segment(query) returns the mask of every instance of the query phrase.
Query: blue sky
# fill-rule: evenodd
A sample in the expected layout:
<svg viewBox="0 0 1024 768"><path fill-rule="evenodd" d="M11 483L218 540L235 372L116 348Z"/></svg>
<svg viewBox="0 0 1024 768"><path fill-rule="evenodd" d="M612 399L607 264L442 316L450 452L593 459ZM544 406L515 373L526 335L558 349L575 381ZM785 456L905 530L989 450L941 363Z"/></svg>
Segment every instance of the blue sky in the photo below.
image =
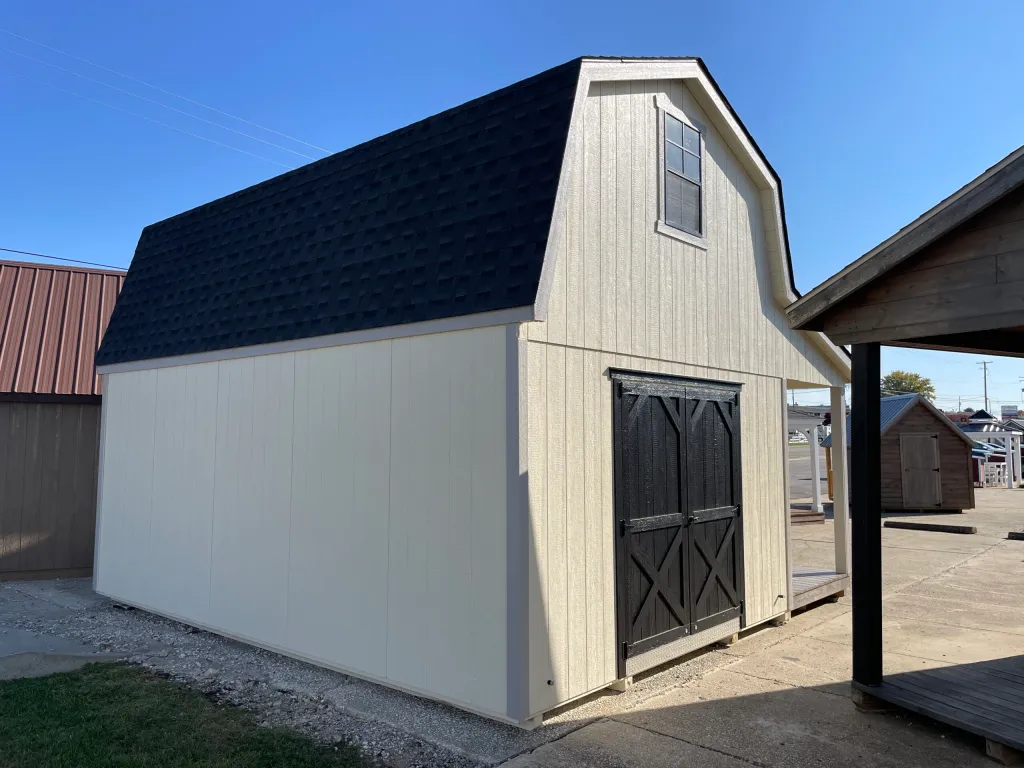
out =
<svg viewBox="0 0 1024 768"><path fill-rule="evenodd" d="M701 56L783 179L797 285L807 291L1024 142L1022 4L933 2L789 3L714 2L701 5L663 2L355 3L332 0L293 0L285 6L263 0L55 2L6 1L0 14L0 27L324 148L343 149L582 54ZM308 159L195 120L25 58L30 56L198 115L314 158L322 153L0 32L0 186L0 246L118 265L128 264L142 226L274 175ZM980 405L981 376L971 357L892 349L884 352L883 367L904 367L934 378L942 404ZM993 401L1020 402L1024 362L997 357L988 388ZM14 72L261 156L246 155L9 74Z"/></svg>

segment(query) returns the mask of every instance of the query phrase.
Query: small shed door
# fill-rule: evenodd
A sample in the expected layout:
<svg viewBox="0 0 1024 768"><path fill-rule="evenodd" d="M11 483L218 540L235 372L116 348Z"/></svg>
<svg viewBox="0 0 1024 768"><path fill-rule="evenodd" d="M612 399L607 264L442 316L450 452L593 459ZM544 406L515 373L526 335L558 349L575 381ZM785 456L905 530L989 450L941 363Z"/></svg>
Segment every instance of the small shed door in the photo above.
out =
<svg viewBox="0 0 1024 768"><path fill-rule="evenodd" d="M626 659L739 616L742 608L742 559L739 430L739 392L736 386L674 378L614 372L614 418L617 612L621 672Z"/></svg>
<svg viewBox="0 0 1024 768"><path fill-rule="evenodd" d="M941 506L942 501L940 455L940 435L933 433L901 433L900 438L900 450L902 473L903 504L905 508L924 508Z"/></svg>

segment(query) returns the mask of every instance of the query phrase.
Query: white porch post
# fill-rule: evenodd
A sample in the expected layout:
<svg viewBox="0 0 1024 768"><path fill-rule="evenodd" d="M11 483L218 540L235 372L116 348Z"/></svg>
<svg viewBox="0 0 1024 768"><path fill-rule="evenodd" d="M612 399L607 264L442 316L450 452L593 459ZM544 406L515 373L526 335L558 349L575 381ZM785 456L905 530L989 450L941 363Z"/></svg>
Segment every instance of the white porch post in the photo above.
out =
<svg viewBox="0 0 1024 768"><path fill-rule="evenodd" d="M831 415L834 532L836 572L842 574L850 573L850 541L847 463L847 435L845 386L830 387L831 399Z"/></svg>
<svg viewBox="0 0 1024 768"><path fill-rule="evenodd" d="M1002 440L1005 452L1006 486L1011 489L1014 488L1014 453L1012 436L1008 434L1004 434Z"/></svg>
<svg viewBox="0 0 1024 768"><path fill-rule="evenodd" d="M1021 463L1022 458L1021 453L1021 438L1019 437L1014 437L1014 441L1017 445L1017 449L1014 453L1014 456L1017 457L1017 486L1020 487L1021 483L1024 483L1024 464Z"/></svg>
<svg viewBox="0 0 1024 768"><path fill-rule="evenodd" d="M823 513L821 494L820 461L820 448L818 440L818 431L819 427L816 425L808 431L810 450L813 510L818 513Z"/></svg>

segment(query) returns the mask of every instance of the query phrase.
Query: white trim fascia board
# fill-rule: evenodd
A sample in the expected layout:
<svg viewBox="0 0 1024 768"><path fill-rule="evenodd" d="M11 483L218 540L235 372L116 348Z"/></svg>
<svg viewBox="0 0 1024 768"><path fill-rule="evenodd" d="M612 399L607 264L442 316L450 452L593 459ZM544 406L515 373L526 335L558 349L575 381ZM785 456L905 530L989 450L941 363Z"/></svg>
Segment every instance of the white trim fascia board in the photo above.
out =
<svg viewBox="0 0 1024 768"><path fill-rule="evenodd" d="M103 487L105 456L105 450L108 415L110 408L106 397L100 404L100 427L99 450L97 465L97 477L96 500L94 527L94 564L91 582L94 592L97 587L98 568L96 566L100 561L100 536L103 512ZM103 391L107 392L109 385L109 381L103 381Z"/></svg>
<svg viewBox="0 0 1024 768"><path fill-rule="evenodd" d="M506 495L506 637L506 713L514 720L522 722L529 719L529 516L528 461L528 422L527 393L524 385L527 380L527 340L520 337L521 324L506 325L505 375L506 413L505 434L507 484Z"/></svg>
<svg viewBox="0 0 1024 768"><path fill-rule="evenodd" d="M836 273L794 302L788 309L791 310L800 308L823 291L849 275L889 246L917 229L985 182L1008 165L1024 157L1024 145L918 217L871 250Z"/></svg>
<svg viewBox="0 0 1024 768"><path fill-rule="evenodd" d="M556 259L557 249L554 244L561 242L565 235L565 228L569 191L569 178L573 170L571 166L571 158L575 157L583 138L582 116L585 101L589 92L590 80L584 74L584 65L581 64L560 171L549 231L534 306L534 320L546 321L556 268Z"/></svg>
<svg viewBox="0 0 1024 768"><path fill-rule="evenodd" d="M97 368L99 374L120 373L244 358L418 336L527 322L534 319L533 307L525 306L497 311L442 318L433 320L276 342L266 344L215 350L184 355L149 359L104 365Z"/></svg>
<svg viewBox="0 0 1024 768"><path fill-rule="evenodd" d="M696 59L654 61L582 59L554 207L534 309L534 319L543 321L547 319L557 251L555 245L564 235L571 161L583 139L581 121L583 106L593 82L630 80L683 79L699 105L746 167L761 190L774 297L779 306L784 310L799 299L792 290L778 188L772 173L712 84ZM851 364L848 355L823 334L813 331L805 331L845 381L851 379Z"/></svg>

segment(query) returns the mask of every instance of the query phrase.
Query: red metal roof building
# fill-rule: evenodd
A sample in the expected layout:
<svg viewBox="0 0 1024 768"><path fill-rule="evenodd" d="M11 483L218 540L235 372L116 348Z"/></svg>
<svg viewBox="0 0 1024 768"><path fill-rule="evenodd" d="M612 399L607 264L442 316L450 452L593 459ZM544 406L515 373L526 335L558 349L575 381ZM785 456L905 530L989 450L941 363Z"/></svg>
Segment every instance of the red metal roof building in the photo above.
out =
<svg viewBox="0 0 1024 768"><path fill-rule="evenodd" d="M101 407L100 382L93 360L124 280L124 272L17 262L0 261L0 535L0 579L73 576L85 576L92 572Z"/></svg>
<svg viewBox="0 0 1024 768"><path fill-rule="evenodd" d="M100 380L95 371L94 358L125 277L125 272L18 262L0 261L0 395L21 395L97 397L101 390Z"/></svg>

